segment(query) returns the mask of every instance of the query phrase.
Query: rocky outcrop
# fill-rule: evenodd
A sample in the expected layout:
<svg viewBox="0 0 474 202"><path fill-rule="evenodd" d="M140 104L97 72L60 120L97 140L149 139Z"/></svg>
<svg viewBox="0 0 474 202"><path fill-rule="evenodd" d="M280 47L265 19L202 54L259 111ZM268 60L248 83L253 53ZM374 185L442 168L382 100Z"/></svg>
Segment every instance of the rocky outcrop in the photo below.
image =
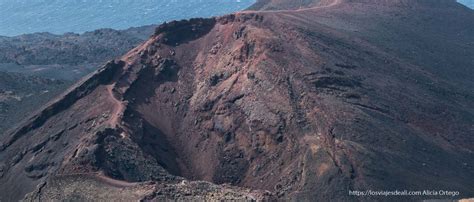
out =
<svg viewBox="0 0 474 202"><path fill-rule="evenodd" d="M26 197L25 201L63 200L65 198L73 200L88 201L161 201L165 200L204 201L218 201L222 200L241 201L265 201L277 199L269 193L265 193L252 192L251 190L229 186L221 186L202 181L188 181L183 179L177 183L163 184L150 182L146 183L128 183L111 179L103 176L83 175L69 175L51 178L47 183L41 185L36 191L31 193Z"/></svg>

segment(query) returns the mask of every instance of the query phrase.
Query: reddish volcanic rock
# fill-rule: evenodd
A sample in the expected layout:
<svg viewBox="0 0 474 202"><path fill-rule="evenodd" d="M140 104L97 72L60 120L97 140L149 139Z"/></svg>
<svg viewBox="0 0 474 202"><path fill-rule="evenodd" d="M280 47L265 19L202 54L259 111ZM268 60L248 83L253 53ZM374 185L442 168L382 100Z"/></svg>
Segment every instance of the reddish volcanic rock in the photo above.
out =
<svg viewBox="0 0 474 202"><path fill-rule="evenodd" d="M212 19L195 19L170 23L160 26L153 37L118 60L106 65L10 134L2 143L0 158L4 159L1 171L0 186L2 200L15 200L34 190L30 197L38 200L42 193L53 199L62 193L56 189L58 181L68 181L67 176L74 173L80 183L104 186L100 176L129 183L127 190L140 189L144 199L181 199L189 186L177 186L183 178L193 181L209 181L231 187L195 183L191 186L193 199L213 193L237 192L234 199L248 200L250 195L256 199L337 200L366 200L349 195L349 190L454 190L460 192L459 198L472 197L474 184L473 126L474 116L473 48L469 45L474 39L474 13L451 1L436 1L449 7L432 6L428 1L404 0L394 5L386 1L376 4L372 1L336 1L324 6L290 11L247 11ZM410 196L404 199L427 199L447 197ZM152 188L144 182L152 182L171 189ZM373 197L374 200L401 199ZM84 189L83 196L94 194ZM257 190L251 193L239 187Z"/></svg>

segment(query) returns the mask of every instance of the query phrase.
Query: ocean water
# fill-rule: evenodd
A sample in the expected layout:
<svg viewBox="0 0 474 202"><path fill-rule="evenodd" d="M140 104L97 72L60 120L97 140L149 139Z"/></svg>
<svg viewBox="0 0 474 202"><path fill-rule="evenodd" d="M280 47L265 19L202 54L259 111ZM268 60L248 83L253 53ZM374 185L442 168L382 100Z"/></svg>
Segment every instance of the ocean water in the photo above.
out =
<svg viewBox="0 0 474 202"><path fill-rule="evenodd" d="M458 2L463 4L467 6L467 7L471 7L469 8L474 9L474 0L458 0Z"/></svg>
<svg viewBox="0 0 474 202"><path fill-rule="evenodd" d="M130 27L134 27L153 24L159 24L167 21L197 17L203 17L216 16L244 9L253 4L255 0L0 0L0 36L13 36L27 33L42 32L48 32L58 34L69 32L81 33L101 28L125 29Z"/></svg>
<svg viewBox="0 0 474 202"><path fill-rule="evenodd" d="M81 33L101 28L125 29L130 27L134 27L153 24L159 24L166 21L191 18L194 17L203 17L216 16L244 9L248 7L256 1L254 0L0 0L0 36L12 36L29 33L40 32L48 32L56 34L61 34L67 32ZM469 7L474 8L474 0L457 0Z"/></svg>

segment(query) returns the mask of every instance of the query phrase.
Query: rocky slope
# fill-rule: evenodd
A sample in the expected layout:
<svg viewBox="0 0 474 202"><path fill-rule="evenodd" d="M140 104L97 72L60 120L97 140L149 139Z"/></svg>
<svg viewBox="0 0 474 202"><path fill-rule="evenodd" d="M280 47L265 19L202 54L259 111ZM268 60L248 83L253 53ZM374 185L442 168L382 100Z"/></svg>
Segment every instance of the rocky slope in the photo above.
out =
<svg viewBox="0 0 474 202"><path fill-rule="evenodd" d="M66 89L72 83L69 81L48 79L32 76L26 76L22 74L14 73L0 72L0 134L18 123L36 111L37 111L38 107L42 106L47 103L48 100L58 95Z"/></svg>
<svg viewBox="0 0 474 202"><path fill-rule="evenodd" d="M12 37L0 37L0 96L4 97L0 99L0 139L6 129L10 128L26 117L31 114L48 101L67 89L74 82L101 66L109 60L124 54L128 51L147 39L153 33L155 26L144 26L120 31L108 29L103 29L85 33L80 35L76 34L55 35L47 33L38 33Z"/></svg>
<svg viewBox="0 0 474 202"><path fill-rule="evenodd" d="M76 34L70 33L62 35L56 35L48 33L40 33L30 34L13 37L8 37L0 38L0 70L4 71L24 73L27 74L59 79L75 80L93 71L99 66L107 61L124 54L128 51L144 41L153 33L155 26L146 26L144 27L132 28L125 30L100 29L82 34Z"/></svg>
<svg viewBox="0 0 474 202"><path fill-rule="evenodd" d="M247 11L217 18L173 22L159 26L151 38L119 59L110 62L94 74L84 79L37 114L10 132L0 143L0 191L0 200L18 200L28 194L28 200L55 199L98 199L103 194L116 193L120 187L129 198L149 200L193 198L233 196L238 199L352 200L403 200L449 198L449 196L360 197L349 195L349 190L450 190L460 192L453 199L473 197L474 129L474 71L473 66L474 12L450 0L410 0L388 1L364 0L337 0L324 5L302 4L296 8L291 1L272 1L265 6L274 7L271 2L279 2L280 11ZM66 188L58 190L58 184L66 184ZM91 186L102 190L80 188Z"/></svg>

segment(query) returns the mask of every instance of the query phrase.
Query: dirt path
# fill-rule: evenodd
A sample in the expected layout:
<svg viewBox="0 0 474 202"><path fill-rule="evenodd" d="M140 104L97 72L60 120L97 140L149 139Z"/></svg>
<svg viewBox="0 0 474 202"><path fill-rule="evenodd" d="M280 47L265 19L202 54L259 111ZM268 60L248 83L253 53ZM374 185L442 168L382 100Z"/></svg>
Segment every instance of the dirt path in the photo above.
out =
<svg viewBox="0 0 474 202"><path fill-rule="evenodd" d="M121 118L125 109L124 103L116 98L113 92L114 84L107 86L107 91L114 105L114 110L111 115L109 122L112 126L117 127L119 124Z"/></svg>
<svg viewBox="0 0 474 202"><path fill-rule="evenodd" d="M77 173L63 174L59 174L55 177L80 177L92 179L105 184L116 187L121 188L130 187L135 186L140 184L141 183L123 181L121 180L114 179L107 176L101 171L99 172L89 172Z"/></svg>
<svg viewBox="0 0 474 202"><path fill-rule="evenodd" d="M138 185L138 183L128 182L114 179L106 176L102 174L97 175L93 176L94 177L100 182L113 186L118 187L130 187Z"/></svg>

